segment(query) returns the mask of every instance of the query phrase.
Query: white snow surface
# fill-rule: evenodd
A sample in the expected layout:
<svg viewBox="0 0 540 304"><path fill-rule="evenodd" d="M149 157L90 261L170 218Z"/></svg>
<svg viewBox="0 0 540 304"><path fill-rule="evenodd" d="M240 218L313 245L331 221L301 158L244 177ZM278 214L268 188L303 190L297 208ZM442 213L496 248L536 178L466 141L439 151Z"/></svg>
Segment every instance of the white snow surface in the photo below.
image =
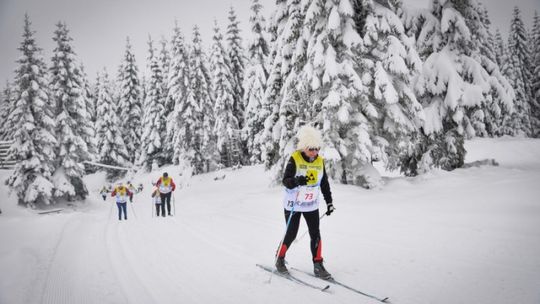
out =
<svg viewBox="0 0 540 304"><path fill-rule="evenodd" d="M274 276L256 267L256 263L272 266L273 255L284 232L285 224L282 208L282 187L270 187L270 176L260 165L196 176L188 180L180 178L176 167L163 168L180 184L175 193L175 217L152 218L151 181L156 180L162 171L136 175L131 180L135 186L142 182L145 188L128 208L128 221L118 221L116 207L111 197L104 202L98 194L105 176L100 173L85 178L91 194L82 205L64 206L63 212L39 215L35 211L18 207L14 195L1 182L0 249L0 303L320 303L378 303L371 299L334 285L325 293ZM372 191L331 182L336 212L320 221L325 265L338 281L379 297L389 297L393 304L449 303L503 304L507 303L540 304L540 157L540 140L513 138L496 139L476 139L466 143L468 163L488 158L497 160L499 166L475 166L450 172L436 170L414 178L385 174L385 187ZM287 254L288 264L307 271L312 269L308 235L293 244ZM303 279L321 286L326 283L302 274ZM2 181L9 176L10 171L0 171ZM298 237L307 230L302 220Z"/></svg>

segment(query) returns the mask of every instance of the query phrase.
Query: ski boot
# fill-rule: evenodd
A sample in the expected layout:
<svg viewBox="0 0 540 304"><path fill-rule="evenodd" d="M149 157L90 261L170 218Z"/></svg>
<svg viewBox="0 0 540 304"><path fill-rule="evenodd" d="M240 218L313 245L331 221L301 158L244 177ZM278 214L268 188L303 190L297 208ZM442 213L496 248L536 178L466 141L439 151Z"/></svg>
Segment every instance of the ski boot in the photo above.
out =
<svg viewBox="0 0 540 304"><path fill-rule="evenodd" d="M314 262L314 272L315 276L325 280L328 280L332 278L331 274L324 268L323 263L322 261L318 262Z"/></svg>
<svg viewBox="0 0 540 304"><path fill-rule="evenodd" d="M276 270L281 274L288 274L289 272L286 266L285 265L285 261L284 257L279 257L277 258L275 266L276 266Z"/></svg>

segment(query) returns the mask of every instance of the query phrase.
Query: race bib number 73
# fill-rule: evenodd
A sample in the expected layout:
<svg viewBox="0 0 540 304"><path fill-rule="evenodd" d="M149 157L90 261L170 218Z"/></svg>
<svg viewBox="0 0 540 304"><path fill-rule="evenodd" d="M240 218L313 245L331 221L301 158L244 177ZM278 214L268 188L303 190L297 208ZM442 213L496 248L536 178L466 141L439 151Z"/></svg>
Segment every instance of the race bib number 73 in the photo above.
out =
<svg viewBox="0 0 540 304"><path fill-rule="evenodd" d="M311 204L317 200L318 198L319 192L319 188L317 187L300 187L298 195L298 204L302 205L306 204L307 205Z"/></svg>

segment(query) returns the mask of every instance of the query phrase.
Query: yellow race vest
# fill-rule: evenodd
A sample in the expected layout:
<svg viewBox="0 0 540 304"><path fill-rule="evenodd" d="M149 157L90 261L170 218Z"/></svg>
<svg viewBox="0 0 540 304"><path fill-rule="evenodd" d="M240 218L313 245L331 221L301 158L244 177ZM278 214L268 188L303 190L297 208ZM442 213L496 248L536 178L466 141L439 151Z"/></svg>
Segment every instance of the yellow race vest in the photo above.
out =
<svg viewBox="0 0 540 304"><path fill-rule="evenodd" d="M161 193L168 193L172 191L171 180L172 180L171 177L163 178L162 176L161 181L161 182L159 186L159 189Z"/></svg>
<svg viewBox="0 0 540 304"><path fill-rule="evenodd" d="M294 160L296 165L296 172L295 176L306 176L307 180L307 184L305 186L301 186L291 189L285 188L284 207L287 210L291 210L294 206L294 211L303 212L313 211L318 209L319 205L320 184L324 173L324 160L320 155L311 163L306 161L302 156L300 151L296 151L291 155Z"/></svg>
<svg viewBox="0 0 540 304"><path fill-rule="evenodd" d="M127 188L123 186L122 187L118 187L118 185L115 189L116 193L116 197L115 195L116 201L118 203L123 203L127 202L127 197L128 199L127 192Z"/></svg>

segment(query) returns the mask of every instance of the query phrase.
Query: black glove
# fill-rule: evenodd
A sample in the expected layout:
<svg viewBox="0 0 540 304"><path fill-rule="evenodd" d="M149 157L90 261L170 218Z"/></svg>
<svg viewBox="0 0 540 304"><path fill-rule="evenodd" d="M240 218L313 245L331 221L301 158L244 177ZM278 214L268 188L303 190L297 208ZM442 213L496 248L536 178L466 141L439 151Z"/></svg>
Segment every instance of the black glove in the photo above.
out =
<svg viewBox="0 0 540 304"><path fill-rule="evenodd" d="M325 213L328 217L329 216L333 213L335 209L332 203L331 203L327 205L327 212Z"/></svg>
<svg viewBox="0 0 540 304"><path fill-rule="evenodd" d="M297 185L302 186L307 184L307 180L306 176L296 176L295 179Z"/></svg>

